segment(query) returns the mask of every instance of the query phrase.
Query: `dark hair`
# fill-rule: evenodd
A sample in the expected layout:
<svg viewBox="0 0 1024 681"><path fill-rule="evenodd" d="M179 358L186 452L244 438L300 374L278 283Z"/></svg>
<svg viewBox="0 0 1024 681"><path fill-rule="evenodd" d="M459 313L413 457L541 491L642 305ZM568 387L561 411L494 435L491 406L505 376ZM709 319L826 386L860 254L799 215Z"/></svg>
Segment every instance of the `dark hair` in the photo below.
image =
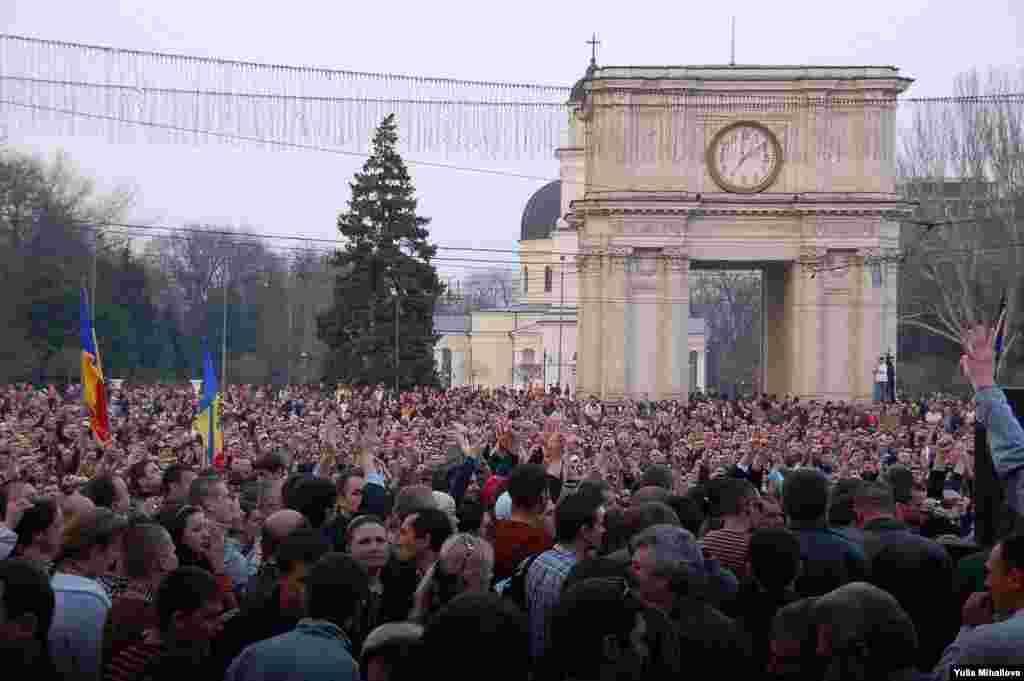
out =
<svg viewBox="0 0 1024 681"><path fill-rule="evenodd" d="M284 508L295 510L297 503L297 491L300 485L312 476L301 473L296 473L288 476L282 486L281 494Z"/></svg>
<svg viewBox="0 0 1024 681"><path fill-rule="evenodd" d="M422 674L421 664L422 644L422 629L412 623L391 623L382 625L373 631L364 643L360 656L361 666L365 669L371 660L378 659L388 668L387 678L391 681L405 681L420 678Z"/></svg>
<svg viewBox="0 0 1024 681"><path fill-rule="evenodd" d="M369 578L363 567L347 554L337 553L326 553L311 568L307 576L308 600L308 613L311 618L328 620L340 626L349 618L358 612L360 606L369 595Z"/></svg>
<svg viewBox="0 0 1024 681"><path fill-rule="evenodd" d="M277 547L274 554L277 565L282 573L289 573L297 563L313 564L330 551L330 544L319 530L309 529L297 529L286 536Z"/></svg>
<svg viewBox="0 0 1024 681"><path fill-rule="evenodd" d="M517 508L534 508L539 505L548 491L547 473L544 467L538 464L520 464L511 471L507 482L506 489L512 501L513 506Z"/></svg>
<svg viewBox="0 0 1024 681"><path fill-rule="evenodd" d="M331 512L336 506L338 493L334 483L326 478L313 477L300 481L293 489L290 507L303 514L314 528L319 528L323 526Z"/></svg>
<svg viewBox="0 0 1024 681"><path fill-rule="evenodd" d="M581 495L590 495L602 503L605 501L604 494L611 491L611 487L604 479L588 479L582 480L577 489L576 494Z"/></svg>
<svg viewBox="0 0 1024 681"><path fill-rule="evenodd" d="M432 489L424 485L412 485L402 488L397 494L393 506L392 511L399 521L404 521L408 516L426 509L437 509L437 505L434 499Z"/></svg>
<svg viewBox="0 0 1024 681"><path fill-rule="evenodd" d="M792 472L786 479L783 491L783 508L788 518L800 522L810 522L819 521L825 518L828 504L829 491L827 478L820 472L816 470L801 468Z"/></svg>
<svg viewBox="0 0 1024 681"><path fill-rule="evenodd" d="M213 494L216 486L223 482L221 478L214 473L209 473L205 472L193 481L190 486L188 498L189 503L196 506L203 506Z"/></svg>
<svg viewBox="0 0 1024 681"><path fill-rule="evenodd" d="M16 619L26 614L34 615L36 619L35 639L42 644L42 652L49 659L47 642L55 608L55 595L47 575L30 561L13 559L0 561L0 580L3 584L2 595L2 604L8 621Z"/></svg>
<svg viewBox="0 0 1024 681"><path fill-rule="evenodd" d="M793 533L784 529L771 528L758 530L751 535L748 551L752 575L769 591L777 592L781 591L795 580L799 572L801 562L800 543Z"/></svg>
<svg viewBox="0 0 1024 681"><path fill-rule="evenodd" d="M203 556L197 553L184 543L183 539L184 531L187 526L189 518L197 513L206 513L201 507L187 504L179 507L173 517L170 518L166 527L175 545L180 565L187 566L197 566L205 570L212 570L208 560Z"/></svg>
<svg viewBox="0 0 1024 681"><path fill-rule="evenodd" d="M704 515L696 501L689 496L673 495L668 499L666 503L676 514L682 527L688 530L696 536L699 536L701 526L704 521Z"/></svg>
<svg viewBox="0 0 1024 681"><path fill-rule="evenodd" d="M220 588L216 579L209 571L193 566L185 566L177 569L166 577L158 589L155 600L155 605L161 632L168 632L172 624L174 614L178 612L192 613L220 596Z"/></svg>
<svg viewBox="0 0 1024 681"><path fill-rule="evenodd" d="M169 490L171 485L180 483L186 473L192 472L192 468L179 463L173 463L164 470L162 477L162 486L165 493Z"/></svg>
<svg viewBox="0 0 1024 681"><path fill-rule="evenodd" d="M615 636L624 647L629 645L630 635L636 624L636 614L643 612L643 606L627 593L627 583L624 579L606 578L591 578L576 583L563 592L550 620L550 639L548 648L553 652L551 662L564 677L570 674L577 678L600 678L602 666L608 662L599 651L603 651L605 636ZM590 651L580 656L579 651Z"/></svg>
<svg viewBox="0 0 1024 681"><path fill-rule="evenodd" d="M661 502L647 502L628 508L625 513L624 520L625 530L628 534L628 539L654 525L665 524L680 526L681 524L679 517L671 507Z"/></svg>
<svg viewBox="0 0 1024 681"><path fill-rule="evenodd" d="M243 483L240 488L239 501L240 508L246 517L259 509L261 505L271 492L272 484L271 480L250 480Z"/></svg>
<svg viewBox="0 0 1024 681"><path fill-rule="evenodd" d="M143 496L143 491L139 483L140 479L145 478L146 469L154 462L144 459L134 463L129 467L127 472L126 481L130 494L139 497Z"/></svg>
<svg viewBox="0 0 1024 681"><path fill-rule="evenodd" d="M157 556L157 550L165 539L173 543L166 529L162 525L147 523L133 525L125 531L122 541L122 554L121 558L125 576L139 579L149 577L153 571L153 562Z"/></svg>
<svg viewBox="0 0 1024 681"><path fill-rule="evenodd" d="M833 495L829 505L828 517L828 521L831 526L838 527L848 527L853 525L857 518L855 509L854 498L853 494L848 494Z"/></svg>
<svg viewBox="0 0 1024 681"><path fill-rule="evenodd" d="M21 549L32 544L36 535L45 532L52 526L60 512L60 508L53 498L40 498L33 500L33 506L26 509L14 530L17 536L15 551L15 555L19 555Z"/></svg>
<svg viewBox="0 0 1024 681"><path fill-rule="evenodd" d="M457 511L458 524L460 532L469 533L478 533L482 525L485 509L480 501L470 498L464 498Z"/></svg>
<svg viewBox="0 0 1024 681"><path fill-rule="evenodd" d="M279 452L273 452L260 457L255 461L253 466L254 470L261 470L271 472L286 470L288 467L288 461L286 456Z"/></svg>
<svg viewBox="0 0 1024 681"><path fill-rule="evenodd" d="M431 549L436 552L440 551L444 542L453 532L451 520L447 513L435 508L436 509L425 509L415 513L415 517L412 523L412 527L417 537L429 536Z"/></svg>
<svg viewBox="0 0 1024 681"><path fill-rule="evenodd" d="M474 665L451 665L452 641L458 641L460 649L471 651L502 650L500 679L524 679L529 677L530 665L530 641L527 617L511 600L492 593L467 592L455 597L429 620L423 636L424 656L424 669L445 669L446 681L478 681L481 669Z"/></svg>
<svg viewBox="0 0 1024 681"><path fill-rule="evenodd" d="M744 511L744 501L756 494L756 490L748 480L730 477L725 479L717 488L717 515L722 516L738 515Z"/></svg>
<svg viewBox="0 0 1024 681"><path fill-rule="evenodd" d="M603 506L603 502L586 496L570 495L561 501L555 511L556 541L567 543L574 542L582 528L593 526L598 509Z"/></svg>
<svg viewBox="0 0 1024 681"><path fill-rule="evenodd" d="M80 490L82 495L92 500L97 507L112 508L115 502L117 494L113 476L109 475L103 475L90 479Z"/></svg>
<svg viewBox="0 0 1024 681"><path fill-rule="evenodd" d="M671 492L674 486L672 470L667 465L651 465L642 475L637 485L637 490L646 487L658 487Z"/></svg>

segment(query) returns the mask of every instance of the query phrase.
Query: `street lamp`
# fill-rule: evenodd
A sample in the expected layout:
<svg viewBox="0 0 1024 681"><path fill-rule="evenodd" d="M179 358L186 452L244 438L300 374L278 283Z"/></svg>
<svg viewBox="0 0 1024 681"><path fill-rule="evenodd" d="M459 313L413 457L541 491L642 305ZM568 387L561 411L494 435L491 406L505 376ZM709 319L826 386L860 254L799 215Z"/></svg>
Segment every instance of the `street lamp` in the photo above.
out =
<svg viewBox="0 0 1024 681"><path fill-rule="evenodd" d="M565 257L563 254L560 258L561 264L560 268L561 272L561 288L559 316L559 340L558 369L557 373L558 379L558 387L561 388L562 384L563 344L563 335L564 325L563 321L565 297L565 291L564 287L565 281Z"/></svg>

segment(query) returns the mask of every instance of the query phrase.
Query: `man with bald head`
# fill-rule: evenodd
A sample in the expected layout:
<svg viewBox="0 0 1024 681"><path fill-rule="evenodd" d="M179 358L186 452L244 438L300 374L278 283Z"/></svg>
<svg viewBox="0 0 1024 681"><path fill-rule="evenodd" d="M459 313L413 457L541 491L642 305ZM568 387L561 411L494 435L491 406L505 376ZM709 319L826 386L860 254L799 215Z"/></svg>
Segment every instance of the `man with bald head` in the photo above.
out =
<svg viewBox="0 0 1024 681"><path fill-rule="evenodd" d="M248 589L246 601L249 605L263 601L276 586L280 577L280 571L277 562L277 552L283 541L295 531L309 527L307 519L296 510L284 509L273 513L266 518L263 525L260 540L260 547L262 555L262 562L258 572Z"/></svg>

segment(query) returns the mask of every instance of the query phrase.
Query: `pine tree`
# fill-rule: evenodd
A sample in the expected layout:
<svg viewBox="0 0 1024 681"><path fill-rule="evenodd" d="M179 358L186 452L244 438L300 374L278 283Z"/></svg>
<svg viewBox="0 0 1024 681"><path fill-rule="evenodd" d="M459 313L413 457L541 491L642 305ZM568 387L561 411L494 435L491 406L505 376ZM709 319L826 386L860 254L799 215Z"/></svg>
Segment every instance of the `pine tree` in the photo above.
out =
<svg viewBox="0 0 1024 681"><path fill-rule="evenodd" d="M396 150L397 128L393 114L385 118L374 134L371 155L350 184L351 194L347 210L339 215L337 225L345 245L332 256L332 264L340 270L335 279L333 306L318 318L318 335L330 350L324 367L328 379L355 384L383 384L391 388L397 379L402 388L437 384L433 350L437 338L433 330L434 305L444 289L430 260L436 255L436 247L428 242L430 219L416 215L415 190L403 160ZM398 333L398 363L395 355L396 313Z"/></svg>

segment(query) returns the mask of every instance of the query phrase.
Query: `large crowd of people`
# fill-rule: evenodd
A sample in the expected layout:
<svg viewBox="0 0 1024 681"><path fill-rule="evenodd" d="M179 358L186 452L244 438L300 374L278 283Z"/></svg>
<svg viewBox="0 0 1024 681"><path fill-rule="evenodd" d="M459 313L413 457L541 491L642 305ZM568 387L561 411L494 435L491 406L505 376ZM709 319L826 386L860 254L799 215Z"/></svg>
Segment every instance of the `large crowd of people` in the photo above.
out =
<svg viewBox="0 0 1024 681"><path fill-rule="evenodd" d="M9 386L0 393L0 665L15 678L154 680L193 674L230 681L349 679L400 681L424 674L546 681L634 680L700 674L771 679L947 679L963 666L1024 664L1024 541L1010 532L988 547L974 541L974 424L985 424L1011 514L1024 512L1024 434L999 388L994 387L990 329L966 331L964 369L976 390L972 401L940 398L854 404L765 395L737 400L695 395L687 402L603 401L553 390L416 389L393 395L381 387L227 386L219 408L225 448L213 458L192 426L199 400L191 385L121 385L110 394L111 442L97 443L76 387Z"/></svg>

